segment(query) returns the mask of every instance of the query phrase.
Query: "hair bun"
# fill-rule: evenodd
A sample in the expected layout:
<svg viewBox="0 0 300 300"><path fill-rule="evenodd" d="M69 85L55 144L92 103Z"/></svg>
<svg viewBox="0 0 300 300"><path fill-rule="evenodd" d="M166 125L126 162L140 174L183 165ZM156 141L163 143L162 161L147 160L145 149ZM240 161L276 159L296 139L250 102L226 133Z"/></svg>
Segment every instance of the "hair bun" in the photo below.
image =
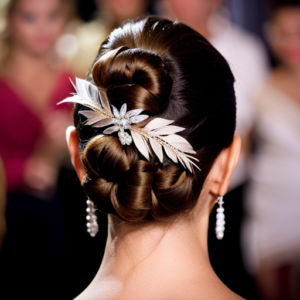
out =
<svg viewBox="0 0 300 300"><path fill-rule="evenodd" d="M107 95L111 103L119 108L123 103L127 103L129 109L142 109L157 114L161 113L167 108L172 86L172 80L164 66L161 57L150 51L142 49L130 49L127 47L120 47L120 48L109 51L98 59L93 66L92 73L93 79L96 85L100 88L106 89Z"/></svg>
<svg viewBox="0 0 300 300"><path fill-rule="evenodd" d="M154 175L157 169L154 164L143 160L140 160L136 150L132 147L123 147L116 138L109 136L110 137L95 138L90 141L85 149L82 153L82 160L88 175L84 183L84 188L91 200L95 202L100 210L106 213L116 213L123 219L129 221L141 221L151 210L151 194Z"/></svg>
<svg viewBox="0 0 300 300"><path fill-rule="evenodd" d="M117 214L121 219L132 222L138 222L143 220L156 219L162 219L173 214L178 208L187 207L193 192L191 186L193 176L191 174L187 175L186 171L182 171L176 166L165 167L164 170L158 168L156 164L140 159L137 150L133 147L125 147L121 145L117 138L110 136L106 136L100 138L96 137L89 142L81 155L82 161L87 173L86 179L84 183L84 189L91 199L102 212Z"/></svg>

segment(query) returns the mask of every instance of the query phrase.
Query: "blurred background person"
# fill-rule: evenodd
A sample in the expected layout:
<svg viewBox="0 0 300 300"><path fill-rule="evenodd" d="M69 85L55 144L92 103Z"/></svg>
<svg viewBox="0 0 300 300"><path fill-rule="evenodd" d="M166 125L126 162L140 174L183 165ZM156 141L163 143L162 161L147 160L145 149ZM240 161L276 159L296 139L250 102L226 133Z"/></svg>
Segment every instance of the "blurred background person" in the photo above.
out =
<svg viewBox="0 0 300 300"><path fill-rule="evenodd" d="M1 299L17 299L21 295L25 298L30 295L30 299L42 298L44 299L53 298L51 293L41 297L41 291L50 290L62 281L63 259L66 254L66 236L61 204L58 198L56 187L59 169L66 156L65 129L71 122L69 106L60 107L55 104L68 96L73 89L69 80L70 75L55 52L55 43L62 33L69 15L72 3L67 0L11 0L6 2L1 11L4 15L5 27L1 33L0 84L0 152L4 165L8 189L6 214L7 232L1 253L1 272L0 287Z"/></svg>
<svg viewBox="0 0 300 300"><path fill-rule="evenodd" d="M112 30L120 26L124 21L142 16L149 10L150 0L95 0L95 2L97 9L94 13L95 19L86 23L74 23L69 26L69 30L70 32L62 37L58 44L64 47L68 47L68 51L62 52L62 56L66 55L72 73L81 78L85 78L88 71L101 44L107 37Z"/></svg>
<svg viewBox="0 0 300 300"><path fill-rule="evenodd" d="M251 164L251 180L247 194L247 209L248 215L244 228L244 248L245 256L249 270L254 274L260 295L262 300L293 300L300 299L300 221L299 217L300 213L300 0L274 0L270 8L270 19L267 27L267 35L273 52L279 63L271 72L256 102L256 114L254 126L255 147L256 151Z"/></svg>
<svg viewBox="0 0 300 300"><path fill-rule="evenodd" d="M237 101L237 121L236 134L242 137L242 151L239 163L233 174L230 187L231 191L224 197L226 213L228 216L226 223L226 233L225 238L221 242L214 239L214 231L213 218L211 222L209 240L209 246L211 262L216 272L223 281L228 286L236 292L245 297L247 296L244 283L247 278L242 261L240 242L240 229L243 212L243 197L245 185L248 177L248 160L250 152L249 141L250 134L254 119L254 101L260 88L266 77L268 70L268 60L264 47L258 38L241 28L231 23L227 12L222 5L223 0L164 0L158 3L160 11L163 16L167 16L173 19L177 19L188 25L206 37L227 60L235 76L235 86Z"/></svg>
<svg viewBox="0 0 300 300"><path fill-rule="evenodd" d="M6 232L6 221L5 217L6 201L6 185L5 174L1 157L0 158L0 251L2 246L4 237Z"/></svg>

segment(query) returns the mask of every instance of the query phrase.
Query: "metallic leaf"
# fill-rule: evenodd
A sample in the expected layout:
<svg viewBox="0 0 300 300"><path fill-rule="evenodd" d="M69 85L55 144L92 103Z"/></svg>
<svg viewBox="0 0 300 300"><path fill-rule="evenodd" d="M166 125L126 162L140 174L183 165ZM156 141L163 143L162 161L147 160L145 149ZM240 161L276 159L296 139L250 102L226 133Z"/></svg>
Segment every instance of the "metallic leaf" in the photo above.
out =
<svg viewBox="0 0 300 300"><path fill-rule="evenodd" d="M101 90L99 90L99 93L102 105L105 111L106 112L110 115L112 115L111 109L108 101L106 93L105 93Z"/></svg>
<svg viewBox="0 0 300 300"><path fill-rule="evenodd" d="M154 130L159 128L170 124L174 122L173 120L169 120L161 118L156 118L154 119L147 124L144 128L150 130Z"/></svg>
<svg viewBox="0 0 300 300"><path fill-rule="evenodd" d="M144 109L136 109L128 111L125 115L125 118L129 118L133 116L139 115L143 110Z"/></svg>
<svg viewBox="0 0 300 300"><path fill-rule="evenodd" d="M147 119L148 118L150 117L147 115L136 115L138 116L134 116L130 118L130 121L133 123L138 123L143 121Z"/></svg>
<svg viewBox="0 0 300 300"><path fill-rule="evenodd" d="M113 122L112 118L107 118L105 119L104 119L94 124L92 127L97 127L95 128L102 127L103 127L113 124Z"/></svg>
<svg viewBox="0 0 300 300"><path fill-rule="evenodd" d="M164 146L165 151L167 155L173 162L177 163L178 161L176 153L170 148L166 146Z"/></svg>
<svg viewBox="0 0 300 300"><path fill-rule="evenodd" d="M127 105L128 104L124 103L121 108L120 111L120 118L124 118L125 115L127 110Z"/></svg>
<svg viewBox="0 0 300 300"><path fill-rule="evenodd" d="M80 114L86 117L87 118L94 118L99 116L100 114L97 112L89 110L83 111L82 110L78 112Z"/></svg>
<svg viewBox="0 0 300 300"><path fill-rule="evenodd" d="M71 97L69 97L60 102L56 104L58 105L64 103L77 103L90 108L93 109L97 110L99 109L99 105L96 104L98 103L92 102L94 101L82 99L79 95L75 95Z"/></svg>
<svg viewBox="0 0 300 300"><path fill-rule="evenodd" d="M114 126L110 127L103 131L104 134L111 134L118 131L120 128L119 126Z"/></svg>
<svg viewBox="0 0 300 300"><path fill-rule="evenodd" d="M108 117L105 117L107 116L101 115L99 114L97 117L91 118L84 124L87 125L92 125L101 120Z"/></svg>
<svg viewBox="0 0 300 300"><path fill-rule="evenodd" d="M154 152L159 159L162 164L163 162L163 153L162 146L154 139L150 138L150 140L149 138L150 144Z"/></svg>
<svg viewBox="0 0 300 300"><path fill-rule="evenodd" d="M192 169L191 164L189 160L186 156L181 154L180 157L184 162L186 166L189 170L191 173L192 171Z"/></svg>
<svg viewBox="0 0 300 300"><path fill-rule="evenodd" d="M149 153L145 144L145 142L141 135L131 130L131 134L134 142L137 148L142 155L148 160L149 160Z"/></svg>
<svg viewBox="0 0 300 300"><path fill-rule="evenodd" d="M165 135L174 134L178 132L184 131L185 129L185 128L177 126L169 125L171 126L166 126L161 128L156 131L155 130L155 134L160 135Z"/></svg>
<svg viewBox="0 0 300 300"><path fill-rule="evenodd" d="M120 118L120 114L118 110L115 106L111 105L113 110L113 114L115 118Z"/></svg>

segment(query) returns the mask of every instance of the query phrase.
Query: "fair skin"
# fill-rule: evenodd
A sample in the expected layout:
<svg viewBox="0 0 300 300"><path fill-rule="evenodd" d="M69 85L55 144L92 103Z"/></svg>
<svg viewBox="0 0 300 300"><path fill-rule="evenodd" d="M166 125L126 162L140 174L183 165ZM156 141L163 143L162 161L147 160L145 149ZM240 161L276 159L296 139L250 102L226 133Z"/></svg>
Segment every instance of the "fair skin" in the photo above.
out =
<svg viewBox="0 0 300 300"><path fill-rule="evenodd" d="M288 96L290 101L295 101L300 106L300 7L287 7L279 10L268 25L268 29L267 33L270 44L273 51L280 63L270 74L269 82ZM272 257L260 262L260 268L255 277L258 289L260 294L263 299L270 300L285 299L290 300L299 299L300 295L299 282L299 266L290 264L285 265L285 280L281 280L281 285L278 285L278 278L282 276L282 270L273 267L273 258ZM282 296L282 284L286 285Z"/></svg>
<svg viewBox="0 0 300 300"><path fill-rule="evenodd" d="M57 168L57 164L62 158L61 153L65 150L64 141L64 129L70 122L70 117L67 112L48 112L48 105L61 71L60 68L54 67L49 62L49 58L53 53L53 48L64 27L65 21L65 12L60 0L18 0L12 13L9 19L8 29L11 43L10 55L9 59L2 68L0 75L20 97L24 104L30 111L41 119L43 124L43 133L30 160L25 167L24 176L24 188L27 192L40 194L48 188L54 186L56 180Z"/></svg>
<svg viewBox="0 0 300 300"><path fill-rule="evenodd" d="M190 299L231 299L235 300L242 299L223 284L214 272L210 264L207 246L208 219L218 196L226 193L232 172L238 162L241 144L240 138L235 136L231 145L220 153L207 178L202 190L198 203L190 213L183 214L171 221L164 223L152 222L143 225L137 226L121 221L115 216L109 215L109 225L108 236L105 253L100 269L92 282L86 290L75 299L80 300L102 300L169 299L175 300ZM67 138L71 159L82 185L86 174L79 158L78 148L79 144L78 136L74 127L69 127L67 131Z"/></svg>
<svg viewBox="0 0 300 300"><path fill-rule="evenodd" d="M210 38L210 34L208 26L208 22L211 16L215 11L215 10L219 8L222 3L222 0L164 0L164 4L166 12L172 19L177 19L182 22L199 32L208 39Z"/></svg>
<svg viewBox="0 0 300 300"><path fill-rule="evenodd" d="M121 24L128 19L134 19L140 16L144 15L145 12L148 4L148 1L142 0L98 0L96 1L101 9L101 10L105 12L111 20L113 24L111 25Z"/></svg>

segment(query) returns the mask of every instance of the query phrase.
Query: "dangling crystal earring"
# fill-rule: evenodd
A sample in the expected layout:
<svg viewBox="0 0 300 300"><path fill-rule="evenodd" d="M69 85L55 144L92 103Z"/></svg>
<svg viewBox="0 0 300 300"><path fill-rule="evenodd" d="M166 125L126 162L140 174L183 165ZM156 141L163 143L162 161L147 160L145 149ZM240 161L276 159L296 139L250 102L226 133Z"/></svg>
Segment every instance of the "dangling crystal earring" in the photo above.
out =
<svg viewBox="0 0 300 300"><path fill-rule="evenodd" d="M224 197L220 196L217 201L219 205L219 206L217 209L216 222L216 226L215 230L217 239L221 240L224 236L225 226L225 218L224 209L222 205L224 204L223 198Z"/></svg>
<svg viewBox="0 0 300 300"><path fill-rule="evenodd" d="M88 199L86 202L88 207L86 210L87 212L87 218L86 216L87 222L87 231L90 235L91 237L95 237L95 236L97 233L99 228L98 226L96 212L95 214L96 210L94 204L91 200Z"/></svg>

